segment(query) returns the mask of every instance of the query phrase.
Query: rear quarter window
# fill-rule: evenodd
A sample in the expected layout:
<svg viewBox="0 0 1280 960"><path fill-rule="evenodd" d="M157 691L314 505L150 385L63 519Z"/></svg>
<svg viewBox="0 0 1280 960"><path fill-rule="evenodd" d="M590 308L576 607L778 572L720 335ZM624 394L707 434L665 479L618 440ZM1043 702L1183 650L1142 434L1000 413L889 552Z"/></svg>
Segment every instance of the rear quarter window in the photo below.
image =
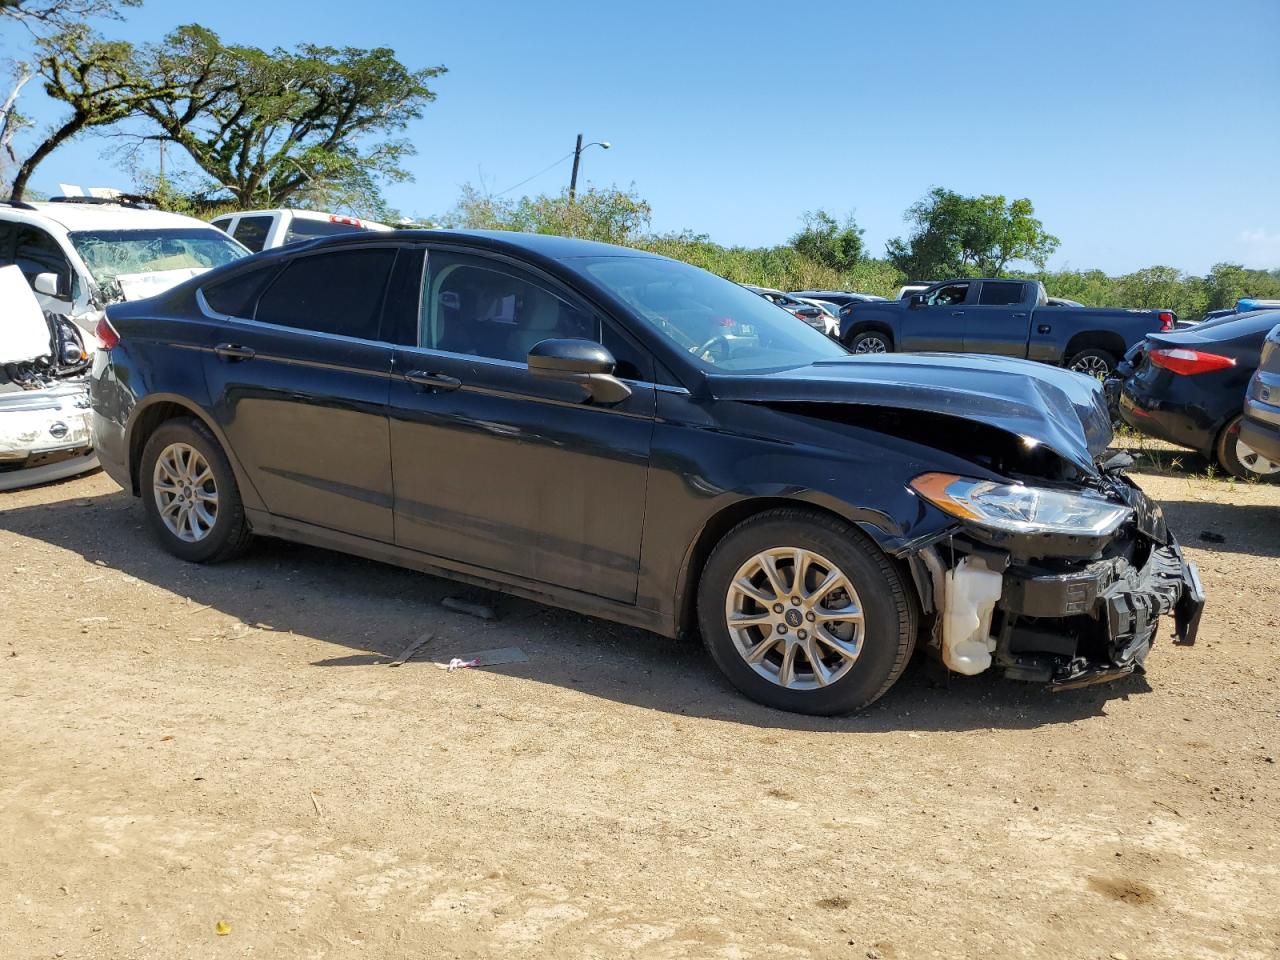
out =
<svg viewBox="0 0 1280 960"><path fill-rule="evenodd" d="M206 302L212 310L218 313L244 318L252 318L258 298L268 282L279 268L274 263L271 267L243 272L222 281L211 283L201 288Z"/></svg>

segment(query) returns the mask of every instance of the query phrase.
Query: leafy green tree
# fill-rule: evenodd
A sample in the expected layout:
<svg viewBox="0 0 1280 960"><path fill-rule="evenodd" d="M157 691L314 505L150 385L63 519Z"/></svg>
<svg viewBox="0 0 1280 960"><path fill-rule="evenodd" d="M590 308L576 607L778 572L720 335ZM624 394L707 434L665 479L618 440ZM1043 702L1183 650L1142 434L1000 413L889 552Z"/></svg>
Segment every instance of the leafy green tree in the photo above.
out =
<svg viewBox="0 0 1280 960"><path fill-rule="evenodd" d="M416 151L411 143L395 136L436 97L427 82L445 72L444 66L412 70L403 65L389 48L357 49L302 44L293 51L226 44L211 29L189 24L171 33L159 44L148 47L141 58L142 68L166 92L147 101L141 111L213 181L209 202L225 191L243 208L284 205L304 199L317 206L336 198L374 198L381 184L409 179L401 162Z"/></svg>
<svg viewBox="0 0 1280 960"><path fill-rule="evenodd" d="M142 0L0 0L0 20L21 24L36 36L42 36L80 26L90 17L107 17L119 19L123 12L121 8L139 6Z"/></svg>
<svg viewBox="0 0 1280 960"><path fill-rule="evenodd" d="M948 276L999 276L1011 262L1027 261L1041 269L1059 244L1058 238L1046 232L1029 199L1006 200L1005 196L993 195L966 197L942 188L934 188L922 199L908 209L904 218L915 227L908 237L892 239L887 246L888 259L902 272L914 278L940 278Z"/></svg>
<svg viewBox="0 0 1280 960"><path fill-rule="evenodd" d="M633 243L643 235L650 222L651 208L633 189L625 191L613 187L604 189L593 186L578 190L572 201L566 192L509 200L487 196L469 184L463 187L461 196L453 211L439 218L444 225L470 229L497 229L572 236L618 244Z"/></svg>
<svg viewBox="0 0 1280 960"><path fill-rule="evenodd" d="M801 255L838 271L849 271L863 256L863 230L857 226L852 214L847 216L842 223L823 210L819 210L804 213L802 217L803 229L791 238L790 243Z"/></svg>
<svg viewBox="0 0 1280 960"><path fill-rule="evenodd" d="M1280 271L1268 271L1248 269L1238 264L1220 263L1213 266L1208 276L1204 279L1206 306L1209 310L1230 308L1235 306L1239 299L1249 297L1264 299L1280 299Z"/></svg>
<svg viewBox="0 0 1280 960"><path fill-rule="evenodd" d="M155 97L167 95L167 91L139 73L134 62L134 49L128 42L103 40L82 24L36 40L39 57L36 68L48 96L70 108L70 115L49 129L19 166L11 184L10 197L21 200L32 175L39 164L61 145L87 129L108 126L135 114Z"/></svg>

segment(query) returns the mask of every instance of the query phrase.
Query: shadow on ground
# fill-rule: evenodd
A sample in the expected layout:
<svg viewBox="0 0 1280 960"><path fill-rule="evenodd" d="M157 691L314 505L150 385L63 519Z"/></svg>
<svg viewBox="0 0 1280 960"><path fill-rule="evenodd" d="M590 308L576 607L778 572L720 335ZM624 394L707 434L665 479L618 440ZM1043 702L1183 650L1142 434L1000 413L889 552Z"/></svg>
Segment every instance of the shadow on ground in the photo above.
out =
<svg viewBox="0 0 1280 960"><path fill-rule="evenodd" d="M676 641L642 631L382 564L276 540L260 539L241 560L214 566L196 566L173 559L150 539L139 502L121 493L6 510L0 514L0 529L54 545L190 600L194 614L171 629L179 636L200 632L198 613L206 606L248 624L310 637L348 648L353 652L312 662L318 668L381 669L415 639L428 631L438 636L423 653L433 660L497 647L520 646L531 661L487 670L658 711L772 728L820 731L965 730L988 728L1032 728L1103 714L1109 701L1151 691L1140 675L1107 685L1060 693L987 675L971 678L950 676L932 661L919 656L888 696L860 714L842 718L810 718L772 710L749 702L726 684L697 643ZM500 618L492 624L446 610L438 604L449 595L492 605ZM1186 504L1211 511L1238 509L1216 504Z"/></svg>

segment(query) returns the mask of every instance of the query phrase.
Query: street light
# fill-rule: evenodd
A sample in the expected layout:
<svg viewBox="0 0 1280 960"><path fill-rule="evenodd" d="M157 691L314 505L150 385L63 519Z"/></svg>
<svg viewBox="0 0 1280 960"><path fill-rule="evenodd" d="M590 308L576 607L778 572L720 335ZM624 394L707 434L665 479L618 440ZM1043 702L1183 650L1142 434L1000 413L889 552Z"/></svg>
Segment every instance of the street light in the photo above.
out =
<svg viewBox="0 0 1280 960"><path fill-rule="evenodd" d="M583 145L583 135L579 133L576 140L569 192L569 201L574 201L580 163L580 157L583 151L591 146L600 146L607 151L611 146L609 141L594 142Z"/></svg>

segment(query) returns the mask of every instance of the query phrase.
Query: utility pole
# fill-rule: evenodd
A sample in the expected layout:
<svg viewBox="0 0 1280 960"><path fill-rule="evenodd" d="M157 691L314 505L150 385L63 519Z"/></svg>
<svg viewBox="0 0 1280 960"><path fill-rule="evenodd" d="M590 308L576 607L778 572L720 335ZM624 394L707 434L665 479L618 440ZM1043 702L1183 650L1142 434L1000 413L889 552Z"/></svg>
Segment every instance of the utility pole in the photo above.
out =
<svg viewBox="0 0 1280 960"><path fill-rule="evenodd" d="M576 192L576 187L579 170L580 159L583 148L583 133L577 135L568 196L571 204L574 201Z"/></svg>

